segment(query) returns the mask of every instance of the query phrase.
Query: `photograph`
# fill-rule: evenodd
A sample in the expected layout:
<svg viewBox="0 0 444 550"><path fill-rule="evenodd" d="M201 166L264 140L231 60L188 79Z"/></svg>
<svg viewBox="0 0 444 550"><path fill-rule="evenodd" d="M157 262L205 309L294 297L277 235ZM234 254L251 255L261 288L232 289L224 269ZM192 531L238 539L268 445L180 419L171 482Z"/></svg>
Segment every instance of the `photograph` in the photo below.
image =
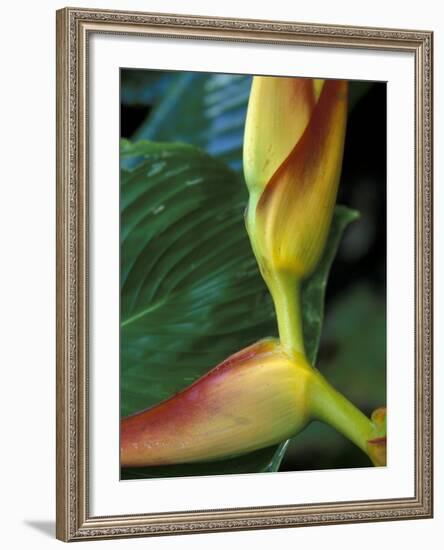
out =
<svg viewBox="0 0 444 550"><path fill-rule="evenodd" d="M340 80L317 78L120 68L120 480L383 467L387 465L386 403L387 399L386 345L387 223L387 83L382 81Z"/></svg>

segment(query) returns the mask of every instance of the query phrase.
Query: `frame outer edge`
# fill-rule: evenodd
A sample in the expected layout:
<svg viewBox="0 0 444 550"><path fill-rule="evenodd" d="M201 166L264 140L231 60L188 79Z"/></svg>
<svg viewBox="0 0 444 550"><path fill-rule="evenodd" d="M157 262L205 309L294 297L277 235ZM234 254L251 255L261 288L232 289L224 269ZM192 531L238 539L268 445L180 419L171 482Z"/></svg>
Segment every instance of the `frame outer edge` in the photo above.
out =
<svg viewBox="0 0 444 550"><path fill-rule="evenodd" d="M57 150L56 160L57 248L57 309L56 468L56 537L63 541L261 529L310 525L355 523L433 517L432 427L432 229L432 111L433 32L426 31L332 26L270 21L241 20L167 14L64 8L56 12L56 50L57 84L56 92ZM252 41L260 32L260 39L266 43L283 42L351 47L403 50L415 53L417 79L415 105L418 126L415 138L417 164L415 174L418 185L416 264L416 305L415 325L418 332L417 349L420 359L416 374L419 378L416 408L418 435L416 453L417 466L415 500L395 503L379 501L364 509L356 503L346 503L345 510L322 505L318 511L310 508L301 513L296 510L210 510L185 512L183 516L165 514L135 517L89 517L87 462L87 316L87 215L86 126L84 56L85 31L88 25L102 27L105 32L124 32L151 27L161 36L178 35L206 39L219 36L221 40Z"/></svg>
<svg viewBox="0 0 444 550"><path fill-rule="evenodd" d="M428 262L428 278L426 290L426 297L428 310L427 329L427 340L426 357L429 361L428 400L428 428L426 432L427 439L425 451L428 459L429 475L427 480L428 486L428 506L429 518L434 518L434 409L433 405L434 389L434 357L433 353L434 329L434 302L433 298L434 278L434 235L433 231L434 223L434 210L433 206L434 184L434 122L433 118L434 108L434 31L429 31L429 46L428 57L424 60L425 68L427 72L426 80L428 84L426 96L424 102L424 109L427 119L427 124L425 128L426 152L426 173L428 192L427 202L428 214L428 234L425 249L425 255Z"/></svg>
<svg viewBox="0 0 444 550"><path fill-rule="evenodd" d="M423 121L423 157L422 161L424 189L423 221L424 233L422 248L424 259L422 288L423 294L423 302L420 306L424 312L423 344L424 348L423 362L425 370L423 378L424 382L424 402L423 435L425 439L423 446L426 468L422 469L429 474L424 476L424 486L423 490L427 517L434 518L434 489L433 485L434 475L433 452L434 414L433 407L434 375L433 352L433 267L434 263L433 250L433 219L434 215L433 202L434 175L433 166L433 152L434 140L433 123L434 101L434 84L433 80L434 68L434 34L431 30L424 41L423 70L424 93L422 99Z"/></svg>
<svg viewBox="0 0 444 550"><path fill-rule="evenodd" d="M69 321L68 275L69 249L67 194L67 187L69 179L69 153L67 146L69 139L69 84L68 9L63 9L56 12L56 150L56 292L56 538L68 542L70 529L69 512L70 503L69 446L69 335L68 331Z"/></svg>

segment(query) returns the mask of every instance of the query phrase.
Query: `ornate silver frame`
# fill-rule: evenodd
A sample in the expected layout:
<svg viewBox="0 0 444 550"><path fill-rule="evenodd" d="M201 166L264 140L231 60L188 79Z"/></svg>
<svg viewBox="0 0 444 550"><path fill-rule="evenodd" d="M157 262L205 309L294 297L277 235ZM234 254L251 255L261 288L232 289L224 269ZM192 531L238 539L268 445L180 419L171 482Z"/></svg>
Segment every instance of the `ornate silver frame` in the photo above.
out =
<svg viewBox="0 0 444 550"><path fill-rule="evenodd" d="M287 527L309 525L422 518L431 517L433 508L432 475L432 51L433 32L262 21L66 8L57 12L57 520L57 538L67 541L103 538L191 533ZM91 517L88 507L88 418L87 395L88 365L87 303L88 298L87 261L88 238L87 221L87 106L86 86L87 64L86 48L89 34L96 32L118 33L212 40L297 44L410 52L414 54L416 72L415 95L415 254L415 325L416 329L415 378L415 491L414 498L398 498L376 501L366 501L189 512L145 514L134 516Z"/></svg>

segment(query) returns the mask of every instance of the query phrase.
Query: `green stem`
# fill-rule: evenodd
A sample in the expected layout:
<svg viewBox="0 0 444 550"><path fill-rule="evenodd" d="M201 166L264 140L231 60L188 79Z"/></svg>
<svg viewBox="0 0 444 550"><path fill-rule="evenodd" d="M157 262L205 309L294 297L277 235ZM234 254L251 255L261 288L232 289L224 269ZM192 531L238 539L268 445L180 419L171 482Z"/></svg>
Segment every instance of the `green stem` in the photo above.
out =
<svg viewBox="0 0 444 550"><path fill-rule="evenodd" d="M270 289L273 299L277 318L279 335L280 341L284 348L291 352L295 351L305 355L302 326L301 306L300 299L300 284L293 275L280 272L278 272L270 285Z"/></svg>
<svg viewBox="0 0 444 550"><path fill-rule="evenodd" d="M350 440L368 455L367 441L373 437L374 433L374 427L371 421L356 407L340 393L332 387L322 375L318 371L314 369L314 376L310 394L311 406L311 411L314 418L322 421L332 426Z"/></svg>

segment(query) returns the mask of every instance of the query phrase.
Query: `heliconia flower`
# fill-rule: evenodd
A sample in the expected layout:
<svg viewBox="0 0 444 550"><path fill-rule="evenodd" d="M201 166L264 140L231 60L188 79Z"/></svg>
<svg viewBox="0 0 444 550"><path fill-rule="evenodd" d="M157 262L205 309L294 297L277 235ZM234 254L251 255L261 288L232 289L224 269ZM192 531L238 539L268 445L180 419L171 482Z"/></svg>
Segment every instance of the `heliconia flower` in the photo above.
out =
<svg viewBox="0 0 444 550"><path fill-rule="evenodd" d="M290 438L303 429L309 420L308 403L308 383L313 372L302 355L289 356L275 339L264 339L231 356L181 392L153 407L123 419L121 423L121 466L147 466L208 461L232 457L272 445Z"/></svg>
<svg viewBox="0 0 444 550"><path fill-rule="evenodd" d="M247 112L243 157L245 179L250 193L246 222L251 242L264 278L269 285L276 271L288 273L303 278L313 270L322 253L327 237L335 203L341 169L347 114L348 81L254 76Z"/></svg>
<svg viewBox="0 0 444 550"><path fill-rule="evenodd" d="M367 441L367 453L375 466L385 466L387 461L387 448L386 425L386 407L380 407L373 412L371 416L371 420L374 426L375 432L374 436Z"/></svg>

